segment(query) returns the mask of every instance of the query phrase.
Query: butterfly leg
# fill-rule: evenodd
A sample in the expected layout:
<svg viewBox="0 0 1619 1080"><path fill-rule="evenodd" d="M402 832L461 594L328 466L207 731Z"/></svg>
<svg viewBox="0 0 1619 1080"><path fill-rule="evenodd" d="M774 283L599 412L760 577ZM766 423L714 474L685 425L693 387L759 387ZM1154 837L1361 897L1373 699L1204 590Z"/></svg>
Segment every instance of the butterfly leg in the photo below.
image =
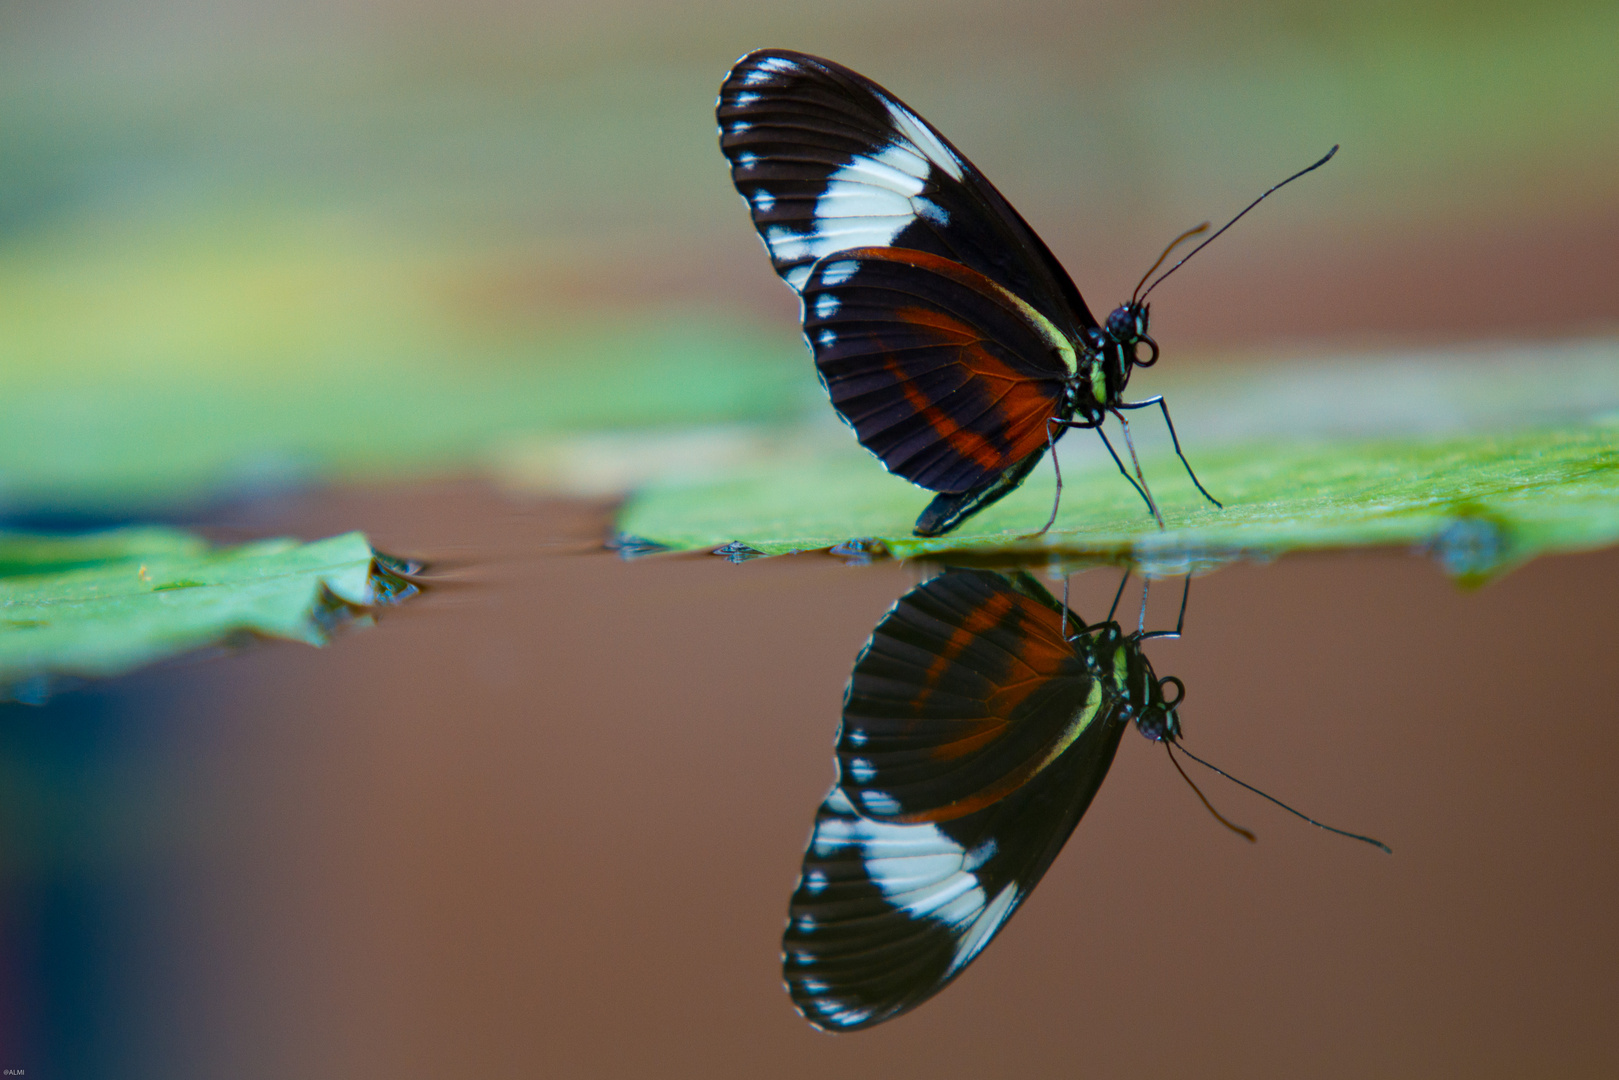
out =
<svg viewBox="0 0 1619 1080"><path fill-rule="evenodd" d="M1190 573L1185 576L1183 587L1183 595L1176 626L1175 631L1159 631L1147 632L1139 634L1140 640L1145 640L1157 638L1178 639L1182 636L1185 615L1189 593ZM1143 612L1146 607L1143 603Z"/></svg>
<svg viewBox="0 0 1619 1080"><path fill-rule="evenodd" d="M1047 436L1047 446L1054 469L1056 480L1053 507L1047 522L1039 531L1019 537L1022 539L1033 539L1045 535L1054 525L1059 509L1062 490L1062 480L1059 461L1055 446L1058 437L1065 431L1071 428L1082 428L1096 426L1094 422L1064 420L1051 416L1046 422Z"/></svg>
<svg viewBox="0 0 1619 1080"><path fill-rule="evenodd" d="M1130 566L1126 565L1106 620L1093 624L1088 624L1075 612L1074 621L1078 631L1072 636L1065 635L1065 640L1072 642L1085 635L1095 633L1113 625L1117 607L1131 574ZM1068 582L1065 578L1064 606L1067 611Z"/></svg>
<svg viewBox="0 0 1619 1080"><path fill-rule="evenodd" d="M1113 601L1109 609L1107 623L1112 623L1115 617L1116 609L1131 573L1130 567L1126 565Z"/></svg>
<svg viewBox="0 0 1619 1080"><path fill-rule="evenodd" d="M1102 427L1098 425L1095 429L1124 477L1129 481L1146 503L1149 511L1162 529L1163 522L1154 503L1146 489L1144 479L1139 484L1126 468L1107 437ZM1127 424L1124 430L1128 441L1128 429ZM1133 445L1130 451L1134 457Z"/></svg>
<svg viewBox="0 0 1619 1080"><path fill-rule="evenodd" d="M1160 395L1140 402L1122 403L1116 407L1122 409L1135 409L1149 407L1155 404L1159 406L1172 439L1172 443L1190 478L1201 494L1218 508L1223 508L1223 504L1208 493L1199 480L1183 453L1166 403L1163 397Z"/></svg>

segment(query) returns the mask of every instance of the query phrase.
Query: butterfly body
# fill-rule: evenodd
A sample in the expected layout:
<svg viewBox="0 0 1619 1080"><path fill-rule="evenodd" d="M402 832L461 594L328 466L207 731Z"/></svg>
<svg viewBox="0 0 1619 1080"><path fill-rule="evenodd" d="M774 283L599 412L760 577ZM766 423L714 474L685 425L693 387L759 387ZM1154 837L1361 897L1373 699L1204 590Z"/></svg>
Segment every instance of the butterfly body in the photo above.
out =
<svg viewBox="0 0 1619 1080"><path fill-rule="evenodd" d="M801 298L804 333L835 409L890 471L939 494L916 523L919 536L940 535L1015 489L1070 427L1099 428L1106 414L1134 406L1122 399L1132 368L1155 363L1159 348L1147 334L1148 307L1132 299L1099 324L1050 250L990 182L933 127L879 85L833 62L785 50L761 50L739 59L722 86L717 112L722 150L776 271Z"/></svg>

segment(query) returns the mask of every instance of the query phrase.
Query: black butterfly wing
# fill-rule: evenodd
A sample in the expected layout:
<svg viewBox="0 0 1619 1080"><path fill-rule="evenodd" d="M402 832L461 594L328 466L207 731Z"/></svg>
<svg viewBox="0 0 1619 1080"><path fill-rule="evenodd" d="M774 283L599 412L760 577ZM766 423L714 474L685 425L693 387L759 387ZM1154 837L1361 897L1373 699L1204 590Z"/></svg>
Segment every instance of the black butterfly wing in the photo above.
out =
<svg viewBox="0 0 1619 1080"><path fill-rule="evenodd" d="M816 1026L829 1030L854 1030L881 1022L924 1002L953 980L984 948L1035 887L1083 815L1110 766L1125 724L1107 723L1088 726L1060 758L1015 792L975 813L939 823L899 824L876 821L856 813L843 788L836 786L819 809L792 902L783 942L784 977L795 1005Z"/></svg>
<svg viewBox="0 0 1619 1080"><path fill-rule="evenodd" d="M926 252L894 248L857 248L820 260L805 281L802 292L805 334L834 407L891 472L937 492L963 492L988 482L1048 446L1048 420L1064 415L1065 382L1075 361L1072 348L1053 325L1018 296L968 266Z"/></svg>
<svg viewBox="0 0 1619 1080"><path fill-rule="evenodd" d="M840 780L818 811L783 938L784 972L793 1001L810 1021L827 1030L857 1029L881 1022L926 1000L955 978L989 942L1042 877L1090 804L1114 758L1123 729L1082 651L1063 638L1061 607L1029 576L954 569L914 588L880 621L851 678L839 740Z"/></svg>
<svg viewBox="0 0 1619 1080"><path fill-rule="evenodd" d="M1010 795L1060 759L1091 729L1110 725L1115 699L1088 655L1090 639L1078 636L1078 619L1068 618L1065 637L1061 607L1027 574L1010 576L979 570L951 570L910 590L878 624L851 673L837 747L841 786L859 814L894 824L948 821L974 813Z"/></svg>
<svg viewBox="0 0 1619 1080"><path fill-rule="evenodd" d="M964 264L1020 296L1070 337L1097 324L1068 275L1038 236L981 173L926 121L875 82L830 61L787 50L756 50L737 61L722 85L717 110L722 150L777 272L796 290L801 290L814 263L826 254L860 247L896 247L924 251Z"/></svg>

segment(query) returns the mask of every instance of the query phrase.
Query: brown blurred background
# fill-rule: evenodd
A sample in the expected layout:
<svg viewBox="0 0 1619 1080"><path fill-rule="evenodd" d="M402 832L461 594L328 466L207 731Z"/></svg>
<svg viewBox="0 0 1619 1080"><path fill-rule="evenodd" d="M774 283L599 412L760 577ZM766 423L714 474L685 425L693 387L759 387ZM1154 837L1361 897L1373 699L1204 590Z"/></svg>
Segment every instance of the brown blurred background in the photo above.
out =
<svg viewBox="0 0 1619 1080"><path fill-rule="evenodd" d="M1615 805L1609 781L1619 750L1608 678L1619 623L1613 554L1545 559L1475 592L1461 592L1429 561L1404 555L1313 556L1224 570L1194 583L1186 640L1152 645L1155 666L1185 680L1187 745L1322 819L1388 840L1393 857L1316 830L1213 778L1205 785L1217 806L1261 835L1251 848L1213 823L1154 748L1131 735L1092 810L1027 906L958 983L914 1013L866 1034L823 1036L795 1015L779 980L779 933L813 812L833 776L831 746L847 669L878 617L920 571L896 564L859 568L817 554L732 565L707 555L622 562L588 548L604 523L588 505L515 506L473 488L333 493L279 509L279 524L311 535L358 524L387 546L473 562L448 587L323 651L276 645L151 673L5 718L5 761L14 781L57 771L73 801L61 806L8 784L9 820L55 824L54 839L11 853L14 877L56 884L44 959L74 968L33 978L60 1040L40 1058L77 1064L60 1075L179 1076L1114 1076L1610 1076L1619 1060L1609 1033L1619 1000ZM1117 575L1100 569L1075 579L1076 606L1096 617ZM1172 619L1176 589L1161 588L1153 612Z"/></svg>

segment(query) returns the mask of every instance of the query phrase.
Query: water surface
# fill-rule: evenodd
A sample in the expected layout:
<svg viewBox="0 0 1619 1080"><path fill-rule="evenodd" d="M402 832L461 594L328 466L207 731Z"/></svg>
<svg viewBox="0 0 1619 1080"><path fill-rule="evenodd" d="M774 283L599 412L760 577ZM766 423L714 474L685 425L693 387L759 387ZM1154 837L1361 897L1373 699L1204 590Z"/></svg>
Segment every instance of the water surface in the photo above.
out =
<svg viewBox="0 0 1619 1080"><path fill-rule="evenodd" d="M1211 777L1215 805L1260 835L1251 847L1210 820L1155 747L1129 732L1093 807L1026 906L958 982L914 1012L867 1032L830 1037L798 1017L781 985L780 935L810 822L833 777L832 744L849 667L879 618L926 570L890 562L855 568L818 553L732 565L707 555L621 560L597 549L610 515L596 503L513 503L471 483L334 492L255 506L220 524L226 535L367 531L378 548L435 561L443 586L322 650L277 642L181 662L62 695L46 708L0 707L0 1064L36 1076L237 1077L1037 1075L1394 1076L1612 1075L1619 1055L1608 1034L1619 1006L1619 822L1613 794L1619 744L1611 676L1619 627L1619 553L1543 559L1477 591L1459 591L1429 558L1399 553L1304 556L1224 569L1194 582L1184 639L1147 644L1156 671L1183 679L1187 745L1320 818L1386 839L1394 856L1316 830ZM1074 577L1074 606L1104 611L1118 574L1102 569ZM1172 623L1178 589L1154 589L1152 614Z"/></svg>

